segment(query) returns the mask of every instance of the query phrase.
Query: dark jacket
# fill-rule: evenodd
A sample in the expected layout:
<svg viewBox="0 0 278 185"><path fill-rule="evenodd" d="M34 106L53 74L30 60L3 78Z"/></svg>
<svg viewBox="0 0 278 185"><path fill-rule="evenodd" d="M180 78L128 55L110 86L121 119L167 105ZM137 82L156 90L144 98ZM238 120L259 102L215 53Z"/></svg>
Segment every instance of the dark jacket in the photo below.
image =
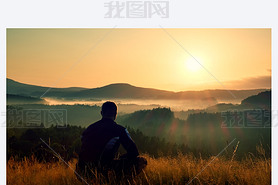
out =
<svg viewBox="0 0 278 185"><path fill-rule="evenodd" d="M121 143L127 152L126 157L129 158L134 158L139 155L138 150L134 142L131 138L126 128L118 124L111 119L104 118L92 124L83 132L81 140L82 142L81 150L79 156L79 160L86 162L97 163L101 162L102 164L106 164L112 161L115 157L115 155Z"/></svg>

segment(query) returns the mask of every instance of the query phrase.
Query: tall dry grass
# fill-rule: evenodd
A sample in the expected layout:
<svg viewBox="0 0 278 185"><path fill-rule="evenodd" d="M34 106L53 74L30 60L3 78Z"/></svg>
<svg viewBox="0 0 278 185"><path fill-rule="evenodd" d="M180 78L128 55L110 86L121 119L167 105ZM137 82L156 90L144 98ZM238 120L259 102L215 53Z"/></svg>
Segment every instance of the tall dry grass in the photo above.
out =
<svg viewBox="0 0 278 185"><path fill-rule="evenodd" d="M261 157L255 157L251 155L244 160L240 161L234 160L234 156L229 159L222 157L206 159L202 159L201 157L195 157L192 155L180 155L174 158L170 157L153 158L147 155L143 155L148 161L148 165L144 171L138 176L125 182L121 182L120 184L149 184L153 185L172 184L186 184L190 182L194 184L256 184L260 185L271 184L271 159L265 158L262 148L256 149L261 152ZM69 163L70 167L69 167L62 162L50 163L39 163L33 158L18 162L12 159L9 160L7 164L7 184L14 185L18 184L39 185L60 185L83 184L78 181L72 169L71 168L75 168L76 159ZM89 183L92 184L113 184L116 182L112 180L109 182L100 182L98 180Z"/></svg>

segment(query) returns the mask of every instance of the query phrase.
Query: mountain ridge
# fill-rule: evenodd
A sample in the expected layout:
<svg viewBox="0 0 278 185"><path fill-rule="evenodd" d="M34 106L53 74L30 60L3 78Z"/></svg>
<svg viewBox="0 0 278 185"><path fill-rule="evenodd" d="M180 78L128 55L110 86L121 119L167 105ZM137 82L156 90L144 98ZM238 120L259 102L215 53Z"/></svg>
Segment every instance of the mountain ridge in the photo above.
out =
<svg viewBox="0 0 278 185"><path fill-rule="evenodd" d="M232 92L240 101L252 95L255 95L269 89L260 89L238 90L212 89L197 91L184 91L176 92L151 88L138 87L127 83L115 83L95 88L83 88L77 87L59 88L55 88L39 86L21 83L11 79L7 78L7 94L14 94L28 96L39 97L44 94L44 97L64 98L69 99L79 99L102 98L109 98L136 99L188 99L211 99L215 98L220 99L234 99L228 91Z"/></svg>

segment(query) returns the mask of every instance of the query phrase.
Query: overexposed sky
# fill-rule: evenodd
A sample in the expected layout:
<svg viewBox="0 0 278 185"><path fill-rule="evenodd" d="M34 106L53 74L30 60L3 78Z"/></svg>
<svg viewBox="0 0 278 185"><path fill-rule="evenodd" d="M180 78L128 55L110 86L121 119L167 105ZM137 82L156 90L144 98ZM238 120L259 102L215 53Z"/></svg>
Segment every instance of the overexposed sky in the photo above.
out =
<svg viewBox="0 0 278 185"><path fill-rule="evenodd" d="M117 28L112 29L7 29L7 77L20 82L37 85L55 87L84 87L93 88L115 83L127 83L137 86L176 91L187 90L218 89L228 88L237 89L271 88L271 29L164 29L128 29ZM186 51L196 58L201 64L195 61Z"/></svg>

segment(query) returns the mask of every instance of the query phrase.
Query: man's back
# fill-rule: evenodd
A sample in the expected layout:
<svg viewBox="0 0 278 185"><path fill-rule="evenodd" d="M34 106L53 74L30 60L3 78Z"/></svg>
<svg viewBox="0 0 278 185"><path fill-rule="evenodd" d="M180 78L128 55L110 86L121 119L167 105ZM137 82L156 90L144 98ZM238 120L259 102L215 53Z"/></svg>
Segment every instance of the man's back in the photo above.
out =
<svg viewBox="0 0 278 185"><path fill-rule="evenodd" d="M79 158L85 162L91 162L93 163L98 162L102 162L108 163L113 160L118 149L121 143L127 151L127 157L134 158L139 155L136 145L130 137L126 129L116 123L111 119L104 118L99 121L91 125L83 132L81 140L82 142L81 152L80 153Z"/></svg>

